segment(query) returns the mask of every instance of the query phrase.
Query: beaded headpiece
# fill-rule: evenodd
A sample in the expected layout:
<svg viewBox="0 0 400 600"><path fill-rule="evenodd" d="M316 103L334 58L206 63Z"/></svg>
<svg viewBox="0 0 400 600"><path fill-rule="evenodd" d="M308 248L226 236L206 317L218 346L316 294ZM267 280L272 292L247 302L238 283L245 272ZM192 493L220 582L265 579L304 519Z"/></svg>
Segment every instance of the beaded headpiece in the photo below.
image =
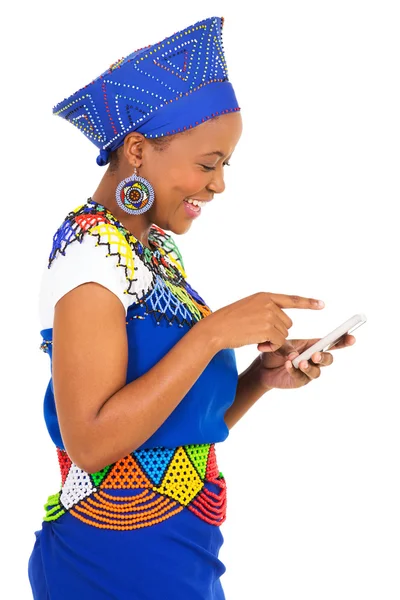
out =
<svg viewBox="0 0 400 600"><path fill-rule="evenodd" d="M218 115L240 110L232 85L229 81L222 40L223 17L213 17L199 22L155 44L138 50L114 63L102 74L53 108L53 113L67 120L77 127L101 150L96 163L101 166L108 164L110 153L122 145L126 135L133 131L141 132L147 139L171 135L190 129Z"/></svg>

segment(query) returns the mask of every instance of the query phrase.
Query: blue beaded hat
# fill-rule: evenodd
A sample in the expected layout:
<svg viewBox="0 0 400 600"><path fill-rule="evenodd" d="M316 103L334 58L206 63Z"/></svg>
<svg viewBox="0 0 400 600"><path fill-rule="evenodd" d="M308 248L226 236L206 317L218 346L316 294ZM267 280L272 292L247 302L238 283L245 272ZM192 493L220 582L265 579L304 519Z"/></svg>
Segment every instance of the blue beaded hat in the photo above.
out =
<svg viewBox="0 0 400 600"><path fill-rule="evenodd" d="M192 128L218 115L240 110L232 85L229 81L222 40L223 17L213 17L196 23L156 44L138 50L114 63L103 73L94 80L58 104L53 109L53 114L60 116L79 128L100 150L96 163L101 166L108 164L110 153L123 144L125 136L132 131L139 132L148 138L167 136Z"/></svg>

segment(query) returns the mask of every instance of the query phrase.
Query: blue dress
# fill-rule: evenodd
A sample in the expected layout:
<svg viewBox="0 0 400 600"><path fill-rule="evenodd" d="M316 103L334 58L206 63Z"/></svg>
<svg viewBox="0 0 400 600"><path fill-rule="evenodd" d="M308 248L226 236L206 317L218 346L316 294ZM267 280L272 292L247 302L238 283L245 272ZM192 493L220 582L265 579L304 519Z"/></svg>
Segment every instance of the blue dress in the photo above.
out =
<svg viewBox="0 0 400 600"><path fill-rule="evenodd" d="M219 527L226 517L226 486L224 477L217 465L215 444L226 439L229 433L223 416L235 398L238 376L234 351L225 349L215 355L194 385L167 419L147 441L129 455L95 473L87 473L72 462L64 446L58 422L51 377L44 398L44 416L49 434L54 443L60 467L61 483L55 494L50 495L45 505L46 512L29 559L28 572L34 600L70 600L74 598L89 600L224 600L220 578L226 568L217 556L224 540ZM154 225L149 236L150 249L144 246L103 206L90 199L85 204L70 212L54 236L49 268L56 257L62 260L71 244L80 243L85 235L96 236L98 246L107 245L108 255L117 256L126 278L126 292L133 297L126 316L128 347L127 384L147 372L200 320L212 311L188 283L180 254L172 238ZM52 328L41 330L42 348L52 358Z"/></svg>

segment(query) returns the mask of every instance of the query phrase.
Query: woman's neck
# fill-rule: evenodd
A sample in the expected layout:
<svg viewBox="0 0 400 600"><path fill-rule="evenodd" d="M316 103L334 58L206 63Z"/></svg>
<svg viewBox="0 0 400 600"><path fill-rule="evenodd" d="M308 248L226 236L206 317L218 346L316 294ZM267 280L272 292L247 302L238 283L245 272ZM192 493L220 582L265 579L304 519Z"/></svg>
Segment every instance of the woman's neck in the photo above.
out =
<svg viewBox="0 0 400 600"><path fill-rule="evenodd" d="M148 239L152 223L149 219L147 213L139 215L130 215L119 206L116 200L115 193L117 187L121 180L119 176L111 175L107 171L101 180L96 190L91 196L92 200L108 209L113 215L136 239L140 241L142 245L150 248Z"/></svg>

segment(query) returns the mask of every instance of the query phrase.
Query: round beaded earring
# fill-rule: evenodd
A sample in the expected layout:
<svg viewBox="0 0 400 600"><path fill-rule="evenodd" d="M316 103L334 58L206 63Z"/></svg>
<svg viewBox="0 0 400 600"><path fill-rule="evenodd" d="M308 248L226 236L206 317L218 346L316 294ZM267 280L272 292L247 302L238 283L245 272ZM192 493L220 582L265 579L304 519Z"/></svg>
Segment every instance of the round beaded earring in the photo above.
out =
<svg viewBox="0 0 400 600"><path fill-rule="evenodd" d="M135 215L140 215L150 209L154 201L154 189L148 180L137 175L137 169L135 166L133 175L121 181L116 190L116 200L121 209L130 214Z"/></svg>

